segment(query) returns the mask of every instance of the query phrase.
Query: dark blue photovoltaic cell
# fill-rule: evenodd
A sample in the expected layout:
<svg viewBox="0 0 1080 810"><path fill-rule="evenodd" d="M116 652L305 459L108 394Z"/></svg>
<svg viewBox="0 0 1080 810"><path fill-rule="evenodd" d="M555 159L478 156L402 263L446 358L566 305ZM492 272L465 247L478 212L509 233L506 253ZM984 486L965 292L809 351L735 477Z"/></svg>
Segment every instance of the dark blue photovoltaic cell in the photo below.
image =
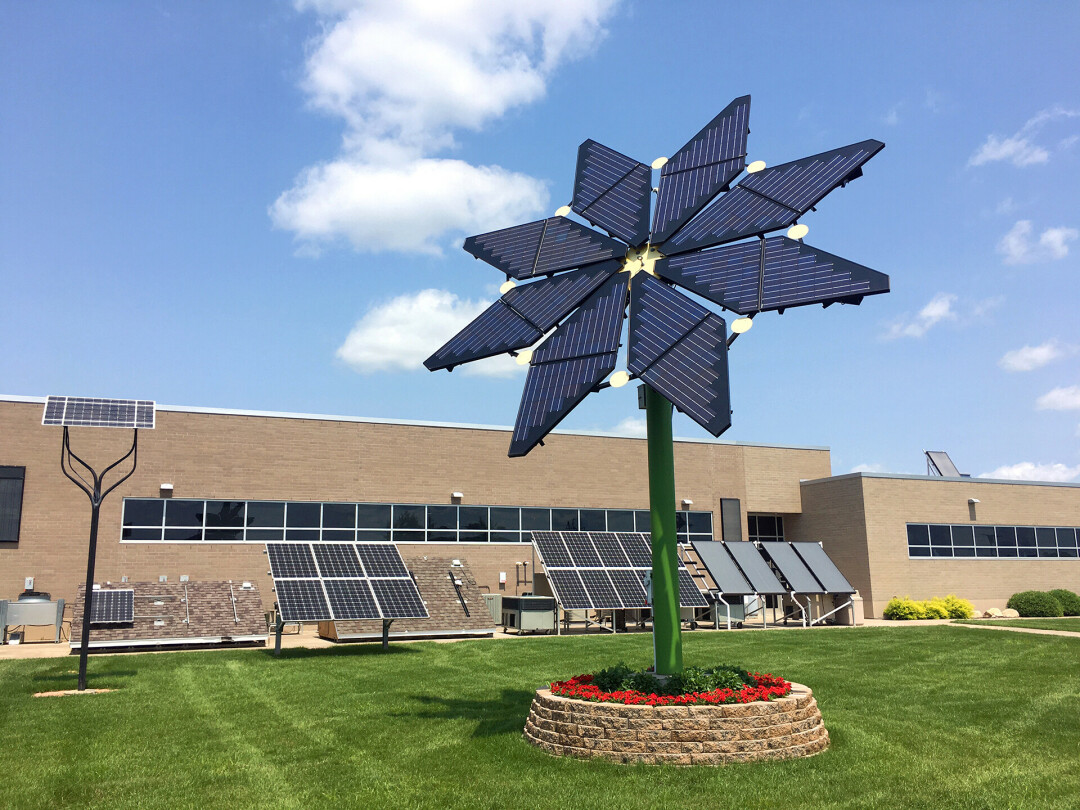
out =
<svg viewBox="0 0 1080 810"><path fill-rule="evenodd" d="M649 211L651 199L651 171L650 167L590 139L584 142L579 148L572 209L593 224L599 226L633 246L644 244L649 236Z"/></svg>
<svg viewBox="0 0 1080 810"><path fill-rule="evenodd" d="M509 276L522 279L580 267L614 258L622 259L627 248L617 241L563 217L551 218L467 238L463 246L466 251L494 266Z"/></svg>
<svg viewBox="0 0 1080 810"><path fill-rule="evenodd" d="M582 270L556 276L513 288L424 362L428 370L438 370L532 345L615 272L619 270L621 261L611 260Z"/></svg>
<svg viewBox="0 0 1080 810"><path fill-rule="evenodd" d="M155 405L154 401L55 396L48 396L42 424L47 425L153 429L155 422Z"/></svg>
<svg viewBox="0 0 1080 810"><path fill-rule="evenodd" d="M578 572L589 597L590 607L596 609L605 609L622 608L623 605L607 572L599 569L582 570Z"/></svg>
<svg viewBox="0 0 1080 810"><path fill-rule="evenodd" d="M861 174L861 166L885 146L880 141L869 140L760 171L744 178L737 187L706 208L701 214L658 247L666 255L673 255L787 227L834 189Z"/></svg>
<svg viewBox="0 0 1080 810"><path fill-rule="evenodd" d="M628 274L620 273L612 278L593 294L536 350L528 373L509 453L510 457L525 455L571 411L615 366L626 301Z"/></svg>
<svg viewBox="0 0 1080 810"><path fill-rule="evenodd" d="M700 590L688 570L684 568L680 568L678 572L679 594L680 607L707 607L709 603Z"/></svg>
<svg viewBox="0 0 1080 810"><path fill-rule="evenodd" d="M843 301L857 303L865 296L889 291L889 276L786 237L773 237L765 241L764 285L759 301L761 242L736 244L698 253L685 254L663 259L656 263L656 274L742 315L796 306Z"/></svg>
<svg viewBox="0 0 1080 810"><path fill-rule="evenodd" d="M744 96L733 101L662 167L653 226L652 240L654 244L661 243L691 218L742 171L745 160L750 104L750 96Z"/></svg>
<svg viewBox="0 0 1080 810"><path fill-rule="evenodd" d="M368 581L361 579L324 579L324 585L335 620L379 619L381 615L372 595Z"/></svg>
<svg viewBox="0 0 1080 810"><path fill-rule="evenodd" d="M531 536L532 541L538 549L545 568L573 566L572 559L563 541L559 532L541 531L532 531Z"/></svg>
<svg viewBox="0 0 1080 810"><path fill-rule="evenodd" d="M638 274L632 294L628 370L639 377L672 402L683 412L716 437L730 427L730 401L728 383L726 325L723 320L666 285L645 274Z"/></svg>
<svg viewBox="0 0 1080 810"><path fill-rule="evenodd" d="M614 369L617 361L617 353L611 353L531 366L526 381L509 452L511 458L525 455L541 440Z"/></svg>
<svg viewBox="0 0 1080 810"><path fill-rule="evenodd" d="M558 569L545 571L549 583L560 605L566 610L590 608L589 599L577 571L564 569Z"/></svg>
<svg viewBox="0 0 1080 810"><path fill-rule="evenodd" d="M618 351L621 327L626 305L627 284L630 274L622 273L611 278L563 323L533 354L533 365L591 355Z"/></svg>

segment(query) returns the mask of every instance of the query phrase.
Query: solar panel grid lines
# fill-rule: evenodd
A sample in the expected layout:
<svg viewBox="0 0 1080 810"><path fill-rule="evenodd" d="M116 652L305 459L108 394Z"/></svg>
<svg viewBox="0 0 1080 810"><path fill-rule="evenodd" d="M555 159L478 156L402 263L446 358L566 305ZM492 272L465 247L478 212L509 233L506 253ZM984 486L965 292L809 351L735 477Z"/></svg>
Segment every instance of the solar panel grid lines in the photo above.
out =
<svg viewBox="0 0 1080 810"><path fill-rule="evenodd" d="M155 402L146 400L110 399L82 397L48 396L46 402L42 422L44 426L131 428L138 429L153 429L155 425Z"/></svg>
<svg viewBox="0 0 1080 810"><path fill-rule="evenodd" d="M558 602L566 610L580 609L587 609L592 607L590 600L577 570L573 569L555 569L546 572L547 577Z"/></svg>
<svg viewBox="0 0 1080 810"><path fill-rule="evenodd" d="M628 368L632 373L640 374L711 313L707 309L646 274L640 274L635 278L631 306L631 337L628 355Z"/></svg>
<svg viewBox="0 0 1080 810"><path fill-rule="evenodd" d="M875 140L868 140L769 168L744 178L739 185L761 194L792 209L804 212L815 204L883 148L884 144Z"/></svg>
<svg viewBox="0 0 1080 810"><path fill-rule="evenodd" d="M635 607L647 605L648 599L643 582L642 571L631 569L611 568L607 572L624 607Z"/></svg>
<svg viewBox="0 0 1080 810"><path fill-rule="evenodd" d="M606 570L600 569L579 569L578 573L589 597L591 603L590 607L597 609L620 609L626 607L640 607L640 605L624 605Z"/></svg>
<svg viewBox="0 0 1080 810"><path fill-rule="evenodd" d="M760 246L758 242L745 242L716 248L708 251L680 254L662 259L655 265L657 275L728 309L741 314L748 314L757 310L758 291L760 284Z"/></svg>
<svg viewBox="0 0 1080 810"><path fill-rule="evenodd" d="M284 621L309 621L334 620L321 580L317 578L301 579L275 579L275 590L279 611Z"/></svg>
<svg viewBox="0 0 1080 810"><path fill-rule="evenodd" d="M658 250L669 256L721 244L788 226L798 218L799 214L780 204L739 186L737 186L704 210L693 220L660 245Z"/></svg>
<svg viewBox="0 0 1080 810"><path fill-rule="evenodd" d="M600 557L588 533L576 532L563 532L562 538L569 552L572 562L572 566L576 568L597 568L602 566Z"/></svg>
<svg viewBox="0 0 1080 810"><path fill-rule="evenodd" d="M360 564L354 544L338 543L319 543L311 545L320 575L324 578L358 578L364 576L364 572Z"/></svg>
<svg viewBox="0 0 1080 810"><path fill-rule="evenodd" d="M301 544L275 543L266 546L272 576L276 580L286 578L318 578L319 574L310 544Z"/></svg>
<svg viewBox="0 0 1080 810"><path fill-rule="evenodd" d="M646 535L639 533L616 533L616 537L620 540L623 548L632 566L638 568L651 568L652 562L652 554L651 545Z"/></svg>
<svg viewBox="0 0 1080 810"><path fill-rule="evenodd" d="M371 619L381 618L382 615L371 591L369 580L353 578L329 579L322 580L334 620Z"/></svg>
<svg viewBox="0 0 1080 810"><path fill-rule="evenodd" d="M395 578L408 578L409 574L396 547L389 543L357 543L355 549L364 567L367 577L372 578L390 577Z"/></svg>
<svg viewBox="0 0 1080 810"><path fill-rule="evenodd" d="M653 223L652 242L662 243L687 222L744 168L750 105L750 96L744 96L734 100L670 159L662 168Z"/></svg>
<svg viewBox="0 0 1080 810"><path fill-rule="evenodd" d="M466 251L490 264L509 276L519 279L576 268L615 258L621 258L625 253L625 246L616 241L563 217L553 217L470 237L463 244Z"/></svg>
<svg viewBox="0 0 1080 810"><path fill-rule="evenodd" d="M622 322L625 312L629 274L619 273L610 278L586 299L584 303L533 353L533 364L539 364L589 355L607 354L618 350Z"/></svg>
<svg viewBox="0 0 1080 810"><path fill-rule="evenodd" d="M616 568L633 567L626 553L623 549L621 541L614 534L605 532L590 532L589 537L598 554L602 565L608 568Z"/></svg>
<svg viewBox="0 0 1080 810"><path fill-rule="evenodd" d="M531 536L546 569L554 567L566 567L572 565L572 559L563 541L559 532L539 531L532 531Z"/></svg>
<svg viewBox="0 0 1080 810"><path fill-rule="evenodd" d="M134 589L105 590L99 589L92 591L90 603L90 624L126 624L134 621Z"/></svg>
<svg viewBox="0 0 1080 810"><path fill-rule="evenodd" d="M651 171L648 166L592 140L587 140L579 148L572 209L590 222L603 228L634 247L643 244L648 238L651 195Z"/></svg>
<svg viewBox="0 0 1080 810"><path fill-rule="evenodd" d="M372 579L368 580L380 608L383 618L404 618L427 617L428 615L415 584L410 577L405 579Z"/></svg>
<svg viewBox="0 0 1080 810"><path fill-rule="evenodd" d="M681 567L678 571L679 595L679 602L682 607L706 607L710 604L698 587L690 573L686 568Z"/></svg>
<svg viewBox="0 0 1080 810"><path fill-rule="evenodd" d="M610 260L580 270L556 276L513 288L502 297L505 304L541 331L546 331L557 324L574 308L591 295L606 281L621 268L622 260Z"/></svg>
<svg viewBox="0 0 1080 810"><path fill-rule="evenodd" d="M525 319L500 299L495 302L449 341L423 362L432 371L446 368L530 346L542 337L543 332Z"/></svg>

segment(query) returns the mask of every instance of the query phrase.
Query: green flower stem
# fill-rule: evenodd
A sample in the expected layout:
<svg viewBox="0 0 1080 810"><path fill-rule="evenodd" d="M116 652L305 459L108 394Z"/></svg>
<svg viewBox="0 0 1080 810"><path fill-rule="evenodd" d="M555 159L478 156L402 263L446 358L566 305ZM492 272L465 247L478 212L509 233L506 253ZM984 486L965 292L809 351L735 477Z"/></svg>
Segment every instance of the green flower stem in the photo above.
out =
<svg viewBox="0 0 1080 810"><path fill-rule="evenodd" d="M646 397L647 434L652 543L652 606L655 673L665 675L681 673L683 665L680 621L672 421L673 405L664 397L647 385Z"/></svg>

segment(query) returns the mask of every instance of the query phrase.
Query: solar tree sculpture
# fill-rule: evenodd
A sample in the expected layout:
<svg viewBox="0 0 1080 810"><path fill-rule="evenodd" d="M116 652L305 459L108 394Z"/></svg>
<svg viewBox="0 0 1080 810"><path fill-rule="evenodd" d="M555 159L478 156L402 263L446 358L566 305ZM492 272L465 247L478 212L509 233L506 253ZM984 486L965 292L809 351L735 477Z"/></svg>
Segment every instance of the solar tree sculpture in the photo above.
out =
<svg viewBox="0 0 1080 810"><path fill-rule="evenodd" d="M872 139L769 168L761 160L746 164L750 96L735 99L671 158L658 158L649 166L589 139L579 147L572 202L546 219L467 238L463 248L507 275L499 299L424 362L433 372L509 351L529 369L509 451L511 458L528 454L589 393L638 379L645 384L653 562L652 601L656 672L668 675L682 670L677 573L676 521L672 429L672 404L716 437L730 426L727 349L759 312L811 304L860 303L864 296L889 291L889 277L803 243L808 228L798 222L830 192L861 176L863 165L885 145ZM678 286L738 315L729 338L725 319L680 293ZM615 371L627 307L629 311L627 371ZM571 211L604 231L607 236L566 217ZM652 188L652 168L661 171L657 189ZM786 235L765 236L786 228Z"/></svg>
<svg viewBox="0 0 1080 810"><path fill-rule="evenodd" d="M133 474L137 465L138 429L154 429L155 415L155 402L142 400L123 400L51 396L47 398L42 424L46 426L64 426L61 450L61 471L89 497L91 505L91 518L78 677L78 691L85 691L90 628L96 609L104 621L116 621L110 614L114 606L105 604L105 597L96 606L93 589L100 507L104 499ZM69 428L73 426L91 427L129 428L133 430L132 444L127 453L98 473L90 465L71 450ZM104 482L105 476L129 458L132 458L131 469L106 488ZM129 600L126 604L126 620L130 622L131 604ZM77 463L89 476L89 481L73 463Z"/></svg>

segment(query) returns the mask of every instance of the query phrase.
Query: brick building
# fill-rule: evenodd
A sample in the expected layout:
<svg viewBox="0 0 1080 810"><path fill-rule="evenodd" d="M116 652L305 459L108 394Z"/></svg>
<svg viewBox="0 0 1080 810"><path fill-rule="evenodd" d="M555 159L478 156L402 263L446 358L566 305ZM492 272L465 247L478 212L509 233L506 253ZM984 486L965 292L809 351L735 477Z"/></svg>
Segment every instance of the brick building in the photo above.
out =
<svg viewBox="0 0 1080 810"><path fill-rule="evenodd" d="M540 529L649 530L645 440L556 431L539 450L522 459L507 459L508 428L180 407L158 407L156 429L140 432L138 470L102 506L96 573L99 580L155 581L185 574L192 580L255 580L267 609L273 604L263 543L276 540L393 540L406 558L464 559L479 590L513 595L531 591L537 566L528 532ZM952 593L971 599L978 608L1001 607L1012 592L1029 588L1080 588L1080 486L870 474L832 476L828 448L774 446L710 440L678 440L675 447L677 508L682 539L820 541L863 597L867 616L878 616L891 595L931 596ZM44 397L0 397L0 598L13 598L32 575L38 589L71 600L85 575L89 503L59 469L61 429L41 426ZM71 428L73 450L98 468L127 452L130 431Z"/></svg>

